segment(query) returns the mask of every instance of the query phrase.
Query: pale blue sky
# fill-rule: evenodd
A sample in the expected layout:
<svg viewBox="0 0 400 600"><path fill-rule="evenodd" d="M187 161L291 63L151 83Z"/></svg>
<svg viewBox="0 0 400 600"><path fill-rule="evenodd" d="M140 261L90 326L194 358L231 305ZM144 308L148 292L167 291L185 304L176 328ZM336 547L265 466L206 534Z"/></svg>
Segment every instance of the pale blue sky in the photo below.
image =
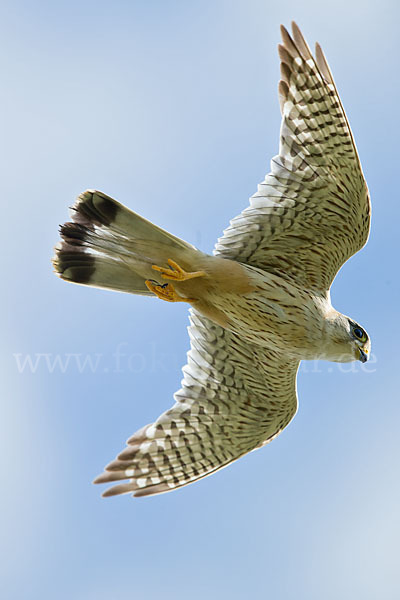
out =
<svg viewBox="0 0 400 600"><path fill-rule="evenodd" d="M398 541L400 536L398 310L398 98L399 14L396 2L301 2L233 1L38 2L4 1L0 4L0 71L1 75L3 244L2 260L2 413L0 437L3 485L0 503L2 596L7 599L111 600L138 598L177 600L268 598L307 600L394 600L399 598ZM65 221L76 194L89 187L99 188L166 229L209 251L229 220L244 208L278 148L279 114L277 98L279 25L295 18L311 45L318 39L327 54L356 139L373 202L373 225L369 245L340 272L331 293L335 307L361 322L372 336L374 362L362 368L321 363L304 365L298 379L300 410L289 428L267 448L251 454L216 475L174 493L147 499L101 498L101 489L90 482L123 447L125 439L171 404L188 347L186 306L65 284L52 274L50 259L59 224ZM96 368L78 363L89 356ZM28 354L33 362L19 369Z"/></svg>

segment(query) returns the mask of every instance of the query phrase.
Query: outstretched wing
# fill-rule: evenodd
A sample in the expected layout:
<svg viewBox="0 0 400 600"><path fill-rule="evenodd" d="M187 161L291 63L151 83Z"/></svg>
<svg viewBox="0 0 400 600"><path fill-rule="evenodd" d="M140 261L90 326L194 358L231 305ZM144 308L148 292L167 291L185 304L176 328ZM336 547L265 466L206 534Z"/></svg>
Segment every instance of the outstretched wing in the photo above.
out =
<svg viewBox="0 0 400 600"><path fill-rule="evenodd" d="M258 187L258 192L250 198L250 206L234 219L216 245L215 254L277 273L282 276L294 279L304 287L321 291L328 290L338 270L346 260L363 247L368 238L370 219L370 206L368 190L362 171L353 137L330 71L320 46L316 44L316 58L313 57L297 25L292 23L293 39L282 26L283 45L279 46L282 80L278 83L282 118L279 155L272 159L270 172Z"/></svg>
<svg viewBox="0 0 400 600"><path fill-rule="evenodd" d="M266 350L244 341L234 334L216 325L195 311L191 311L191 326L189 330L191 346L181 388L175 395L176 403L153 423L141 429L128 440L126 449L111 463L107 466L105 472L96 479L94 483L106 483L129 479L127 483L118 484L104 492L105 496L132 492L136 497L170 491L193 482L218 470L252 450L263 445L279 434L294 416L297 408L296 377L299 361L287 358L278 353Z"/></svg>

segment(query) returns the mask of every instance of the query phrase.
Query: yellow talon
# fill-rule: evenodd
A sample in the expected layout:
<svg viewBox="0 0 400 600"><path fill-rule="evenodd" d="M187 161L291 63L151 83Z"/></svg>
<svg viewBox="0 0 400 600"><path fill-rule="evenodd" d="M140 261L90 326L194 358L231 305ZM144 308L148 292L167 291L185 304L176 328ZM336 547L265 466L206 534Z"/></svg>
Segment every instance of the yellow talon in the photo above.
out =
<svg viewBox="0 0 400 600"><path fill-rule="evenodd" d="M193 272L188 273L183 269L174 261L171 258L167 261L171 268L160 267L156 265L152 265L153 269L161 273L162 277L165 279L169 279L177 281L183 281L194 278L204 276L207 274L203 271L199 271Z"/></svg>
<svg viewBox="0 0 400 600"><path fill-rule="evenodd" d="M157 284L149 280L145 280L145 284L147 288L159 298L166 301L171 302L194 302L195 299L188 298L184 298L178 295L173 285L168 283L163 285Z"/></svg>

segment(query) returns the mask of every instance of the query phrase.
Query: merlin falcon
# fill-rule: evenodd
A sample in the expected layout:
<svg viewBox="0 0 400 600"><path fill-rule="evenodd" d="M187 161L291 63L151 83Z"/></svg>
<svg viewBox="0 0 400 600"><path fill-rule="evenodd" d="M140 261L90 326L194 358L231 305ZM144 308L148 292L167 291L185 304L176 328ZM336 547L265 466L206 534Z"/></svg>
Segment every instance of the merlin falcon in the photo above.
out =
<svg viewBox="0 0 400 600"><path fill-rule="evenodd" d="M127 440L127 446L94 482L114 484L103 496L131 493L137 497L171 491L215 472L249 452L270 442L289 424L297 410L296 376L300 360L367 361L371 343L365 330L354 320L333 309L329 289L340 267L367 242L370 224L370 199L353 137L327 62L318 43L313 56L296 23L292 23L292 35L282 26L282 44L278 46L281 65L279 96L282 117L279 152L271 161L271 169L243 212L232 220L215 247L211 256L149 222L101 192L89 190L81 194L72 208L72 221L60 226L61 237L53 261L57 275L70 282L155 297L170 302L186 302L191 305L189 334L191 346L183 373L182 387L174 396L175 404L153 423L143 427Z"/></svg>

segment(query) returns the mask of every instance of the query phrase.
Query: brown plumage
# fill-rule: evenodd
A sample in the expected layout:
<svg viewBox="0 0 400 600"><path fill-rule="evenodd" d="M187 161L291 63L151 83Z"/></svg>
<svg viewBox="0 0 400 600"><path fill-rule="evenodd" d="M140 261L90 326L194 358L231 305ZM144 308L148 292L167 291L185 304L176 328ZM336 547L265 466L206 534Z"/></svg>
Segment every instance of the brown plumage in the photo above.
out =
<svg viewBox="0 0 400 600"><path fill-rule="evenodd" d="M370 220L370 200L352 135L327 62L318 44L314 58L297 25L293 23L292 36L282 26L281 75L279 94L282 116L279 154L271 160L271 170L250 199L250 206L232 220L210 256L143 219L101 192L87 191L79 197L73 209L73 221L62 226L54 263L57 274L68 281L145 295L154 295L169 301L187 301L192 305L190 334L191 346L181 388L175 395L176 403L153 423L141 429L128 440L128 446L95 481L99 483L127 481L113 486L105 495L131 492L137 496L166 492L200 479L231 463L244 454L271 441L292 419L297 409L296 374L300 360L320 358L337 361L366 360L370 349L369 337L359 325L331 307L329 289L340 266L367 242Z"/></svg>

